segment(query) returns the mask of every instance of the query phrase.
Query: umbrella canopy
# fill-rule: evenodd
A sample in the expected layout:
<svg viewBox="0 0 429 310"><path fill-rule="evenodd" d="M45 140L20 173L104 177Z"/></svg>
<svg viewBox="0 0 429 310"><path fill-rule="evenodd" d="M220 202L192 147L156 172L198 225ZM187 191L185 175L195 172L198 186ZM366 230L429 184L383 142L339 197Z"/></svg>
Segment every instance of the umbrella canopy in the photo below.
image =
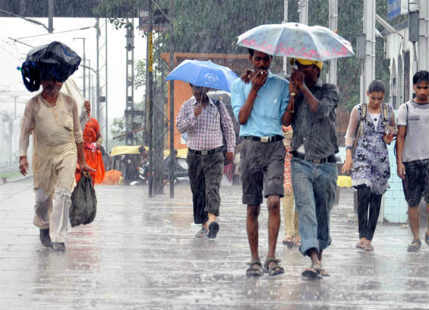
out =
<svg viewBox="0 0 429 310"><path fill-rule="evenodd" d="M238 45L260 51L270 55L291 57L322 61L339 58L353 56L354 54L351 43L326 27L318 26L310 26L298 23L286 23L284 24L277 24L261 25L251 29L242 34L238 38Z"/></svg>
<svg viewBox="0 0 429 310"><path fill-rule="evenodd" d="M166 80L179 80L190 83L197 86L207 87L209 88L223 90L230 92L232 81L238 77L232 70L227 67L216 64L210 61L190 60L185 60L167 75Z"/></svg>

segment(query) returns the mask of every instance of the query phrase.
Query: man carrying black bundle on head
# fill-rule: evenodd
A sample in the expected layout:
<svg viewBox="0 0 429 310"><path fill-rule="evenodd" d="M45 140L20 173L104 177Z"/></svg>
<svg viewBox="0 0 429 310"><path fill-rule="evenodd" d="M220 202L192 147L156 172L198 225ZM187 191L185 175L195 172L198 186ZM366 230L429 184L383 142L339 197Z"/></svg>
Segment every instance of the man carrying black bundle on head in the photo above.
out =
<svg viewBox="0 0 429 310"><path fill-rule="evenodd" d="M40 229L40 240L43 245L59 251L65 251L65 237L70 228L69 211L71 203L71 192L73 188L77 160L84 171L94 171L87 166L84 158L82 134L80 128L77 104L72 98L60 92L63 82L78 68L81 58L66 46L58 42L53 42L50 44L31 51L22 67L23 81L29 91L37 91L42 84L43 90L27 103L21 126L19 167L22 174L26 175L28 171L27 151L29 144L29 136L33 134L33 157L32 164L35 195L35 208L34 225Z"/></svg>

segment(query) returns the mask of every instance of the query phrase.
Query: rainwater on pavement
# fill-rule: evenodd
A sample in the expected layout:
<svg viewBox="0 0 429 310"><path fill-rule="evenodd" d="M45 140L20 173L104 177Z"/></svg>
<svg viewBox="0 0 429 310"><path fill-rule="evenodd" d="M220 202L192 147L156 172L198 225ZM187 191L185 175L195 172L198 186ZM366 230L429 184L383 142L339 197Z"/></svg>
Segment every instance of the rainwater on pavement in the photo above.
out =
<svg viewBox="0 0 429 310"><path fill-rule="evenodd" d="M186 309L195 310L224 309L256 309L429 309L429 246L424 243L419 253L408 253L406 249L411 237L406 226L387 224L378 226L373 243L375 251L370 253L354 248L358 239L356 219L353 214L353 197L351 189L342 189L339 203L332 211L331 223L332 245L324 254L324 264L331 277L311 281L302 279L301 273L310 263L295 249L289 249L282 245L283 225L279 235L277 254L285 268L285 274L274 277L266 275L254 280L245 276L249 254L245 223L246 208L241 204L241 186L222 186L221 191L222 200L219 235L215 240L193 238L199 227L192 224L192 203L189 187L186 183L177 185L175 199L170 199L168 193L149 199L146 186L97 186L98 212L95 221L91 225L75 227L67 240L66 253L59 253L40 245L38 231L32 224L33 206L32 182L28 180L0 185L0 217L3 221L0 230L0 309L104 309ZM260 256L264 259L267 249L267 211L263 206L260 218Z"/></svg>

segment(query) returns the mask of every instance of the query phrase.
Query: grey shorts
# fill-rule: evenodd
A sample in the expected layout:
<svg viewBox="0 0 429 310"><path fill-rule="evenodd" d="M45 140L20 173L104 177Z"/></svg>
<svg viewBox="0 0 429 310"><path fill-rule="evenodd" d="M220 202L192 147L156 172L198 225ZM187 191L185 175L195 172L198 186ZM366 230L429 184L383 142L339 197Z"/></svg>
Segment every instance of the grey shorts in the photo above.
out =
<svg viewBox="0 0 429 310"><path fill-rule="evenodd" d="M427 159L425 160L418 160L404 163L405 169L405 179L402 181L405 197L409 206L412 207L416 207L419 205L422 195L426 203L429 203L429 160Z"/></svg>
<svg viewBox="0 0 429 310"><path fill-rule="evenodd" d="M242 203L248 205L260 205L263 200L262 191L265 198L273 195L283 197L284 195L284 172L285 148L282 141L267 143L249 140L245 140L241 143L242 147L240 155L240 166L243 192Z"/></svg>

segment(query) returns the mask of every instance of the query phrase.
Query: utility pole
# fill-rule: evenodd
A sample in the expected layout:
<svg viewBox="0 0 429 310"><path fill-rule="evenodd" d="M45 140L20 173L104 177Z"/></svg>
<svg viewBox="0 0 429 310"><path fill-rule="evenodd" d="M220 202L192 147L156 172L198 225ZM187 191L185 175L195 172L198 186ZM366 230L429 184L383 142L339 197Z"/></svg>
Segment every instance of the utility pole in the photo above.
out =
<svg viewBox="0 0 429 310"><path fill-rule="evenodd" d="M8 115L9 125L9 166L12 167L13 165L13 138L14 134L13 129L14 121L10 115Z"/></svg>
<svg viewBox="0 0 429 310"><path fill-rule="evenodd" d="M53 24L54 8L54 0L48 0L48 32L51 33L53 32Z"/></svg>
<svg viewBox="0 0 429 310"><path fill-rule="evenodd" d="M364 65L363 71L361 75L361 102L365 102L365 94L368 87L371 81L375 79L375 64L376 48L375 34L376 12L376 0L365 0L364 3L363 31L365 35L365 52Z"/></svg>
<svg viewBox="0 0 429 310"><path fill-rule="evenodd" d="M96 119L100 121L101 121L100 100L100 72L100 66L99 61L100 55L99 46L100 36L99 21L99 17L97 17L96 20L96 71Z"/></svg>
<svg viewBox="0 0 429 310"><path fill-rule="evenodd" d="M91 111L94 111L94 103L91 96L92 95L92 91L91 89L92 85L91 72L92 71L88 70L88 97L87 97L90 102L91 106ZM88 68L91 68L91 63L90 59L87 59L88 64Z"/></svg>
<svg viewBox="0 0 429 310"><path fill-rule="evenodd" d="M149 124L148 128L149 130L148 134L149 138L149 197L153 197L153 173L154 169L153 164L153 133L152 129L153 125L153 40L152 36L153 28L153 22L152 1L149 1L148 4L149 20L148 39L148 53L147 57L148 75L147 87L148 97L148 116Z"/></svg>
<svg viewBox="0 0 429 310"><path fill-rule="evenodd" d="M14 120L16 120L17 116L17 96L14 96Z"/></svg>
<svg viewBox="0 0 429 310"><path fill-rule="evenodd" d="M308 0L299 0L298 5L299 18L299 22L303 24L308 24Z"/></svg>
<svg viewBox="0 0 429 310"><path fill-rule="evenodd" d="M174 175L176 163L176 157L174 147L174 129L175 125L174 112L174 81L170 79L170 101L170 116L169 114L170 122L170 164L169 168L170 190L170 198L174 198ZM174 0L170 0L169 16L170 36L170 71L175 67L174 59L174 53L175 49L174 34Z"/></svg>
<svg viewBox="0 0 429 310"><path fill-rule="evenodd" d="M288 19L288 0L284 0L284 11L283 22L284 24L287 23ZM283 58L283 73L286 78L287 75L287 58L285 55Z"/></svg>
<svg viewBox="0 0 429 310"><path fill-rule="evenodd" d="M84 37L75 37L74 40L82 40L83 46L83 62L84 66L82 66L83 72L83 96L85 100L86 98L86 67L85 69L86 63L86 48L85 44L86 38Z"/></svg>
<svg viewBox="0 0 429 310"><path fill-rule="evenodd" d="M109 117L108 108L109 108L108 101L108 26L107 19L105 19L105 124L106 128L105 133L105 149L108 154L109 152L109 126L108 115Z"/></svg>
<svg viewBox="0 0 429 310"><path fill-rule="evenodd" d="M338 30L338 0L329 0L329 27L332 31L337 32ZM330 83L336 85L337 83L337 61L336 59L329 61L329 66L328 83Z"/></svg>
<svg viewBox="0 0 429 310"><path fill-rule="evenodd" d="M131 22L127 18L126 35L126 87L126 106L125 115L126 145L134 145L135 143L134 135L133 131L134 127L134 18Z"/></svg>
<svg viewBox="0 0 429 310"><path fill-rule="evenodd" d="M419 52L418 63L418 70L429 70L429 62L427 54L429 50L429 4L427 0L419 0L419 35L418 48Z"/></svg>

